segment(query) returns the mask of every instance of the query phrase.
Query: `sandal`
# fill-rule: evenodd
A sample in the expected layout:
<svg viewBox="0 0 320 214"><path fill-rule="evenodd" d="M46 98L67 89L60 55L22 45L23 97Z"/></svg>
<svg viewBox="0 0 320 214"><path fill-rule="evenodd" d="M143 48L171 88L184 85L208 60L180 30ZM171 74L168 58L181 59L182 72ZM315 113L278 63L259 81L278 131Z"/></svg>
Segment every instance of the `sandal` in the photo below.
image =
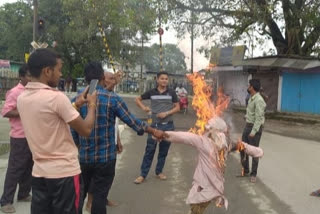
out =
<svg viewBox="0 0 320 214"><path fill-rule="evenodd" d="M310 196L320 197L320 189L317 190L310 193Z"/></svg>
<svg viewBox="0 0 320 214"><path fill-rule="evenodd" d="M144 181L144 177L140 176L138 177L134 180L135 185L136 184L140 184Z"/></svg>

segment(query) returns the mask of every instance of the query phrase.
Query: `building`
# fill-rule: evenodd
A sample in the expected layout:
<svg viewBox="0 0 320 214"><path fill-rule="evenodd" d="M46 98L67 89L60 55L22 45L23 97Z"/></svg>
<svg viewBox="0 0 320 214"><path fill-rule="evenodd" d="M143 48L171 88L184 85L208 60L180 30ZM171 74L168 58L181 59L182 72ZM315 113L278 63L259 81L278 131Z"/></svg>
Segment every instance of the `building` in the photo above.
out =
<svg viewBox="0 0 320 214"><path fill-rule="evenodd" d="M274 111L320 114L320 101L319 97L320 91L320 61L316 58L297 57L279 56L268 56L266 57L261 57L244 60L241 64L249 75L249 78L256 78L260 79L265 93L269 96L267 103L267 110Z"/></svg>

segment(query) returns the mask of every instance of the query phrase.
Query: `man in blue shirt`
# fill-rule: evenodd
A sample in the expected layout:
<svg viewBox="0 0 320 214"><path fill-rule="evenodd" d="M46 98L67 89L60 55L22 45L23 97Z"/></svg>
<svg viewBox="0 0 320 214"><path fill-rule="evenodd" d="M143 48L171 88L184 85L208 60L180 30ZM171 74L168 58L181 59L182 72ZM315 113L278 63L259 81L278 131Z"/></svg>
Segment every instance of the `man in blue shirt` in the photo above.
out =
<svg viewBox="0 0 320 214"><path fill-rule="evenodd" d="M94 127L89 137L83 137L79 136L72 130L75 143L79 146L79 157L83 180L84 182L84 191L82 201L82 205L87 194L90 183L93 182L93 198L91 210L91 214L106 214L106 205L105 201L109 190L113 181L115 173L115 167L117 151L115 140L115 122L116 117L120 118L123 122L136 131L138 135L142 135L146 132L152 134L156 137L161 137L163 132L150 127L143 122L137 119L129 112L127 107L123 100L116 94L104 88L104 72L101 63L95 62L86 64L84 72L86 80L88 84L93 79L98 79L99 82L96 88L97 94L97 102L96 117ZM88 109L86 105L83 105L79 110L81 116L85 118Z"/></svg>

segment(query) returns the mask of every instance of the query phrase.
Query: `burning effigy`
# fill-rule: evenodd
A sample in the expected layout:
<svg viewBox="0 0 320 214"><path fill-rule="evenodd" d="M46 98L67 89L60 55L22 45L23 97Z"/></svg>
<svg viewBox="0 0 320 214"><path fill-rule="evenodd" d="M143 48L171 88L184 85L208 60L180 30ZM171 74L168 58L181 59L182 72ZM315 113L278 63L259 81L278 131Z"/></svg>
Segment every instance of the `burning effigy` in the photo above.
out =
<svg viewBox="0 0 320 214"><path fill-rule="evenodd" d="M196 112L197 116L196 126L188 132L182 132L166 131L165 136L167 140L173 143L178 143L190 145L196 148L198 152L198 161L193 178L193 182L187 198L186 203L191 205L191 214L201 214L211 202L215 202L216 206L220 207L223 206L228 207L228 202L224 194L224 173L226 165L225 163L228 153L232 151L243 151L249 155L255 157L262 157L263 153L262 149L247 144L241 141L233 142L230 137L229 129L226 123L221 117L223 112L227 107L229 102L227 97L219 95L218 99L215 104L210 100L212 90L205 82L203 78L200 74L194 74L187 76L193 85L194 95L192 105Z"/></svg>

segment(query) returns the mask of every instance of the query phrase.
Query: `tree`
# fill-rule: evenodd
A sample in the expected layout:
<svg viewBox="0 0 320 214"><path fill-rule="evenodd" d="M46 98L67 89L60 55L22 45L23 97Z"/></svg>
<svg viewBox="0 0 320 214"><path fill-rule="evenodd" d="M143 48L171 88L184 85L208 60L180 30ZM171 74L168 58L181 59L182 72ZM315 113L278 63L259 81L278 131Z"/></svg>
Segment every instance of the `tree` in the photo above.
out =
<svg viewBox="0 0 320 214"><path fill-rule="evenodd" d="M163 64L164 70L170 73L176 73L181 74L186 73L186 68L185 57L183 53L176 45L170 44L166 44L164 45L163 46ZM159 45L155 44L154 43L151 47L147 47L145 51L144 63L145 63L147 69L153 71L159 71L160 69L159 49Z"/></svg>
<svg viewBox="0 0 320 214"><path fill-rule="evenodd" d="M52 42L58 44L54 49L61 54L65 65L63 73L66 75L71 73L73 77L82 76L83 65L89 61L108 61L108 56L104 47L102 36L97 25L100 20L102 24L103 32L106 36L109 47L114 60L126 63L134 64L140 56L139 49L131 42L136 36L138 32L142 32L147 36L155 31L156 15L155 0L145 0L137 5L135 0L70 0L40 0L38 14L45 22L45 27L42 34L39 38L40 42L46 42L51 46ZM33 20L32 1L28 0L21 0L21 2L11 4L7 4L0 8L0 57L7 59L23 60L23 52L31 49L30 43L32 40L32 24ZM128 53L126 58L120 55L123 49ZM95 5L95 9L92 5L93 1Z"/></svg>
<svg viewBox="0 0 320 214"><path fill-rule="evenodd" d="M206 36L213 36L220 32L224 42L231 44L242 39L246 36L254 35L250 31L256 31L259 35L260 42L271 39L276 49L278 55L293 55L308 56L318 50L320 33L320 2L312 0L227 0L194 0L190 1L184 0L167 0L172 10L173 15L178 22L186 22L183 14L187 11L192 11L198 14L197 25L202 30L202 34Z"/></svg>
<svg viewBox="0 0 320 214"><path fill-rule="evenodd" d="M10 4L7 3L0 7L0 58L4 59L8 59L18 61L24 61L24 53L29 51L30 47L31 49L30 43L32 40L32 11L29 5L23 2L18 2Z"/></svg>

